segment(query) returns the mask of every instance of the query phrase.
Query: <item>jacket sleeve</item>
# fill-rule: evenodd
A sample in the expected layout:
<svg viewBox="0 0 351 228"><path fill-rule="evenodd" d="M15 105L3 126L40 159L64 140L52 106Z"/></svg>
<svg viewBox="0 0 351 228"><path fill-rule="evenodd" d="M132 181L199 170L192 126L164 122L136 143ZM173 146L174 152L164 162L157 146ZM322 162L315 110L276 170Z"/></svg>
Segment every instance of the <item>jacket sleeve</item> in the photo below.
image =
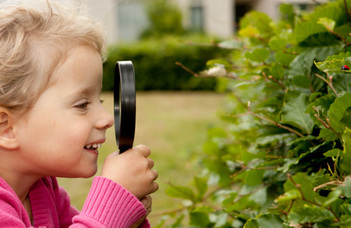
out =
<svg viewBox="0 0 351 228"><path fill-rule="evenodd" d="M80 214L75 215L73 219L73 223L70 227L78 228L81 227L92 227L96 228L109 227L128 228L142 217L146 215L146 210L142 203L132 194L120 185L106 178L100 177L95 177L93 180L92 186L85 203ZM150 226L147 220L143 222L142 227L146 228Z"/></svg>

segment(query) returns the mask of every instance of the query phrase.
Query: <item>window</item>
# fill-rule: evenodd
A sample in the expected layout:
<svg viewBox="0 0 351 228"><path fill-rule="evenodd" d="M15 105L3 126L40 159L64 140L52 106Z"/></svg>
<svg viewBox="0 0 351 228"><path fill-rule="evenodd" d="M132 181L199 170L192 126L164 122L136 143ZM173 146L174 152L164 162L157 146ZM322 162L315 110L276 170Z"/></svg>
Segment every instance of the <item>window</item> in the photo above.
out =
<svg viewBox="0 0 351 228"><path fill-rule="evenodd" d="M199 32L203 32L204 30L204 22L203 7L201 6L192 6L191 9L191 29L194 31Z"/></svg>
<svg viewBox="0 0 351 228"><path fill-rule="evenodd" d="M148 26L148 21L143 2L136 2L129 1L118 4L118 14L117 12L118 20L118 36L120 41L133 41L138 39L141 34Z"/></svg>

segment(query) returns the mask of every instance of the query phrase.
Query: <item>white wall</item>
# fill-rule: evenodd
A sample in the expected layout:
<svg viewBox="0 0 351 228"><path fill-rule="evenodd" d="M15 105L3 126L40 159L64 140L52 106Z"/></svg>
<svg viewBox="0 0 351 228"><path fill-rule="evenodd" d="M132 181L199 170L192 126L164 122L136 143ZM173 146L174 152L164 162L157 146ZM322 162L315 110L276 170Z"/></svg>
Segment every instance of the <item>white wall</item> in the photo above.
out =
<svg viewBox="0 0 351 228"><path fill-rule="evenodd" d="M85 0L90 10L89 11L90 16L94 18L96 20L103 25L107 38L107 43L112 43L118 40L118 34L117 15L118 11L117 8L118 6L117 1L113 0L103 0L99 1L95 0Z"/></svg>
<svg viewBox="0 0 351 228"><path fill-rule="evenodd" d="M204 0L204 4L205 10L204 15L205 23L205 31L210 34L216 35L222 37L229 37L233 35L234 29L234 0L215 0L217 1L209 0Z"/></svg>

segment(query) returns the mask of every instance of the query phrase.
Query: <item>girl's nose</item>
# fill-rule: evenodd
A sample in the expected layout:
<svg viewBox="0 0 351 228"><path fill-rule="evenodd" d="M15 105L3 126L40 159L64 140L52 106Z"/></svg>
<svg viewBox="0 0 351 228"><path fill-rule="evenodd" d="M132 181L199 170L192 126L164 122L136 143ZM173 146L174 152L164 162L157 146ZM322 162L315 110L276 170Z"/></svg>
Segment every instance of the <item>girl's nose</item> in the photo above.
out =
<svg viewBox="0 0 351 228"><path fill-rule="evenodd" d="M101 108L101 114L100 112L99 118L96 124L96 127L100 129L107 129L113 126L114 122L114 120L113 116L109 113L102 107Z"/></svg>

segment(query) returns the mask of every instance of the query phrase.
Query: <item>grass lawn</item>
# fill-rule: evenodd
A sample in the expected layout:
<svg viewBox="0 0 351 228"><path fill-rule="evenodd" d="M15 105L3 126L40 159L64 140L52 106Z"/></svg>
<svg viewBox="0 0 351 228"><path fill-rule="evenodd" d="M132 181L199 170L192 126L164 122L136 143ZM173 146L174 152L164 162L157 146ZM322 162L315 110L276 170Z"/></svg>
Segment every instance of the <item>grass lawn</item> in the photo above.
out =
<svg viewBox="0 0 351 228"><path fill-rule="evenodd" d="M151 225L156 225L158 220L160 219L157 215L164 211L177 208L177 201L167 196L164 192L169 182L178 185L186 185L190 183L193 175L198 171L198 155L202 153L202 146L206 139L207 131L208 127L221 125L225 124L217 117L217 112L223 108L224 96L225 95L207 92L143 92L137 94L137 117L135 141L134 145L143 144L150 146L152 150L151 158L155 161L155 168L159 173L159 177L158 182L160 186L159 191L153 194L153 211L150 217ZM59 182L71 196L72 204L81 209L91 184L91 178L89 179L59 179ZM111 152L117 149L114 136L114 129L112 128L107 131L107 141L100 150L99 161L100 168L106 155ZM112 114L113 112L113 98L112 93L104 93L101 98L105 100L104 107Z"/></svg>

